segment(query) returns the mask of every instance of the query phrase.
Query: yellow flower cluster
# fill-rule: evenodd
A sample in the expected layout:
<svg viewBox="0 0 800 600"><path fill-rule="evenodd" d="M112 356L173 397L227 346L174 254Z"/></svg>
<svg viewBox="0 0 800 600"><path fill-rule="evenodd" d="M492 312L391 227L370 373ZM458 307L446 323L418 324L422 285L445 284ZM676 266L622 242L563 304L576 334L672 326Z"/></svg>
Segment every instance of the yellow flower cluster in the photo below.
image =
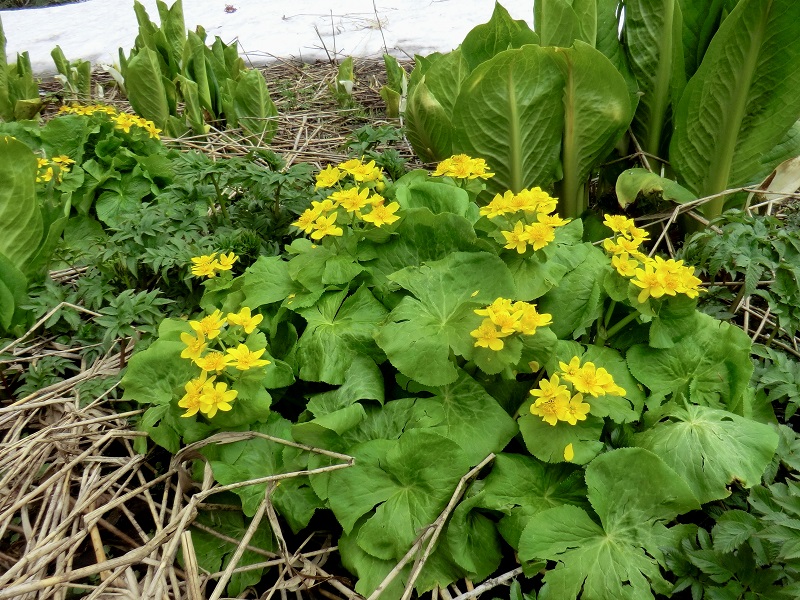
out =
<svg viewBox="0 0 800 600"><path fill-rule="evenodd" d="M36 179L36 183L45 183L51 181L54 177L59 184L62 180L63 174L69 172L71 168L70 165L75 164L75 161L65 155L60 155L52 158L49 162L46 158L37 158L38 170Z"/></svg>
<svg viewBox="0 0 800 600"><path fill-rule="evenodd" d="M226 412L232 409L231 403L239 393L235 390L228 390L229 382L217 380L224 377L227 369L232 368L238 371L244 371L270 364L270 360L260 359L266 349L251 350L245 343L241 343L243 336L252 333L263 319L263 315L252 315L250 308L244 307L237 313L230 313L225 317L217 310L199 320L188 321L195 334L181 333L181 340L186 346L182 352L181 357L192 361L201 371L200 375L187 383L184 388L186 393L178 402L178 406L187 410L181 417L191 417L199 412L210 418L214 417L218 411ZM220 334L227 325L235 326L238 331L238 346L225 348L219 340ZM214 349L208 346L216 339Z"/></svg>
<svg viewBox="0 0 800 600"><path fill-rule="evenodd" d="M106 114L115 122L115 128L130 134L131 127L135 126L144 130L148 133L149 137L153 139L160 139L161 130L157 128L153 122L131 114L117 111L114 107L106 105L97 104L93 105L84 105L75 104L68 106L66 105L60 106L59 113L65 114L74 114L87 116L91 116L95 114Z"/></svg>
<svg viewBox="0 0 800 600"><path fill-rule="evenodd" d="M317 175L316 188L338 188L323 200L312 202L312 207L304 211L292 225L315 240L320 240L327 236L338 237L343 235L344 231L336 222L348 222L353 223L358 219L378 227L396 222L400 217L395 214L400 207L397 202L386 203L384 198L378 192L385 188L384 176L380 168L375 166L375 160L366 163L358 159L352 159L335 166L328 166ZM370 212L362 213L367 207Z"/></svg>
<svg viewBox="0 0 800 600"><path fill-rule="evenodd" d="M495 174L488 171L488 167L484 159L478 158L472 158L464 154L458 154L444 160L439 163L431 176L447 176L459 179L473 179L480 178L485 180L494 176Z"/></svg>
<svg viewBox="0 0 800 600"><path fill-rule="evenodd" d="M517 218L510 230L500 230L506 242L504 248L515 250L520 254L526 253L529 245L535 252L542 249L555 239L555 229L565 225L570 221L552 213L557 209L557 199L553 198L538 187L530 189L523 189L517 195L508 190L503 194L498 194L485 206L480 209L480 214L492 219L508 215L513 215Z"/></svg>
<svg viewBox="0 0 800 600"><path fill-rule="evenodd" d="M193 265L191 269L192 274L199 277L206 277L211 278L215 277L219 271L230 271L233 265L239 258L232 252L226 255L222 252L217 259L217 253L215 252L210 255L204 255L191 258Z"/></svg>
<svg viewBox="0 0 800 600"><path fill-rule="evenodd" d="M541 417L546 423L555 426L559 420L575 426L578 421L584 421L590 410L590 405L584 401L584 394L596 397L605 395L626 396L626 391L615 383L612 376L607 370L588 361L581 365L579 357L573 357L569 363L559 362L560 371L554 374L548 379L541 379L538 389L530 389L530 394L536 399L530 407L531 414ZM562 377L570 386L561 384ZM570 449L565 448L565 459Z"/></svg>
<svg viewBox="0 0 800 600"><path fill-rule="evenodd" d="M504 343L503 339L514 334L529 335L534 335L538 327L543 327L552 323L552 315L545 313L538 313L535 305L521 301L513 302L509 299L499 297L492 304L483 309L474 310L475 314L486 317L478 328L469 333L476 339L474 347L485 347L497 352L503 349Z"/></svg>
<svg viewBox="0 0 800 600"><path fill-rule="evenodd" d="M682 260L669 259L665 260L657 256L651 259L639 250L640 245L647 239L648 234L645 230L635 227L633 220L621 215L605 215L604 223L616 234L613 238L608 238L603 241L603 247L611 256L611 264L621 276L631 279L631 282L642 290L637 299L641 304L651 297L656 298L668 295L684 294L690 298L695 298L703 290L699 287L702 282L695 276L693 267L684 265Z"/></svg>

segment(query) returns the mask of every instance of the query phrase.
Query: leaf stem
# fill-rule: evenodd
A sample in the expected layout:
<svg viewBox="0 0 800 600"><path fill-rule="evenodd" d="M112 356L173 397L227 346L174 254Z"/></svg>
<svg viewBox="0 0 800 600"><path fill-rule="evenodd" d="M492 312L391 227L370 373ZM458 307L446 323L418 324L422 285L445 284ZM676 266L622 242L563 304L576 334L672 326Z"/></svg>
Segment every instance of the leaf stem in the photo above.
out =
<svg viewBox="0 0 800 600"><path fill-rule="evenodd" d="M639 312L633 312L623 318L612 327L606 331L606 340L611 338L632 321L636 320L639 316Z"/></svg>

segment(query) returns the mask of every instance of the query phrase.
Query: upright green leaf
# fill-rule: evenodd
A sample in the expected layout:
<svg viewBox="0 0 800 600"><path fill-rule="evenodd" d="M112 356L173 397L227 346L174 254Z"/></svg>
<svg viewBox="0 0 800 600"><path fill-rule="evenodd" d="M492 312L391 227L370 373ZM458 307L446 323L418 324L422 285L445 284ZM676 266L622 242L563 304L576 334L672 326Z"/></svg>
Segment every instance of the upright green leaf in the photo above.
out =
<svg viewBox="0 0 800 600"><path fill-rule="evenodd" d="M182 4L182 0L176 0L169 9L164 1L157 0L157 8L161 23L161 29L163 33L169 58L169 64L174 65L177 73L177 67L180 63L187 36Z"/></svg>
<svg viewBox="0 0 800 600"><path fill-rule="evenodd" d="M800 38L793 24L800 22L800 3L790 0L742 0L724 21L711 42L700 66L686 88L677 109L673 139L670 148L670 160L682 184L700 197L759 180L771 171L779 162L764 164L761 157L781 141L800 115ZM721 213L724 198L718 198L706 205L707 214L712 216Z"/></svg>
<svg viewBox="0 0 800 600"><path fill-rule="evenodd" d="M647 430L634 436L636 445L647 449L659 456L686 481L700 502L704 503L725 498L731 494L730 485L736 482L747 488L759 483L766 467L772 459L778 444L778 436L773 427L744 418L726 411L702 406L688 405L684 408L675 407L667 415L670 419L659 423Z"/></svg>
<svg viewBox="0 0 800 600"><path fill-rule="evenodd" d="M0 254L4 255L17 269L23 271L28 260L35 254L43 235L43 222L34 186L37 173L37 163L35 155L26 145L12 137L0 137Z"/></svg>
<svg viewBox="0 0 800 600"><path fill-rule="evenodd" d="M525 21L512 19L509 13L500 3L496 1L491 18L487 23L475 26L467 35L461 45L461 50L471 72L479 65L503 51L520 47L526 44L539 44L539 37Z"/></svg>
<svg viewBox="0 0 800 600"><path fill-rule="evenodd" d="M663 157L672 117L672 100L676 93L679 98L681 83L684 79L681 32L681 17L679 0L632 0L625 2L625 40L631 68L642 94L633 123L633 130L645 152Z"/></svg>
<svg viewBox="0 0 800 600"><path fill-rule="evenodd" d="M575 40L572 48L555 48L551 50L554 59L561 69L565 83L563 93L564 115L561 155L563 177L559 185L559 208L562 215L575 218L586 210L584 188L591 170L610 153L621 136L629 126L633 115L626 82L611 62L602 53L583 41Z"/></svg>
<svg viewBox="0 0 800 600"><path fill-rule="evenodd" d="M726 5L730 4L730 0L679 0L682 16L682 39L685 74L687 82L697 70L713 37L725 16Z"/></svg>
<svg viewBox="0 0 800 600"><path fill-rule="evenodd" d="M410 85L405 115L408 139L415 151L423 161L430 162L442 160L452 155L452 131L451 118L454 105L462 83L469 73L469 67L460 50L456 50L447 54L439 56L418 68L420 72L425 69L418 81Z"/></svg>
<svg viewBox="0 0 800 600"><path fill-rule="evenodd" d="M584 42L594 47L596 42L597 34L597 5L596 0L534 0L534 20L535 28L541 39L541 46L554 46L569 47L577 40Z"/></svg>
<svg viewBox="0 0 800 600"><path fill-rule="evenodd" d="M167 90L162 75L157 53L149 48L142 48L128 63L126 75L126 86L129 102L136 113L145 118L154 122L155 126L162 130L166 130L168 118L171 114L167 94Z"/></svg>
<svg viewBox="0 0 800 600"><path fill-rule="evenodd" d="M13 107L11 100L9 89L9 68L7 64L6 45L7 41L4 32L2 24L2 20L0 20L0 119L7 121L13 120Z"/></svg>
<svg viewBox="0 0 800 600"><path fill-rule="evenodd" d="M548 50L534 45L529 45L519 49L504 51L478 66L463 83L453 111L453 151L483 158L497 175L487 182L490 192L502 192L509 189L515 192L536 185L547 187L560 178L560 151L564 119L564 106L563 102L564 76L558 64Z"/></svg>
<svg viewBox="0 0 800 600"><path fill-rule="evenodd" d="M233 105L235 113L236 121L247 133L257 136L264 143L269 143L277 130L277 110L270 97L266 82L260 71L253 69L242 74L236 84L233 96Z"/></svg>

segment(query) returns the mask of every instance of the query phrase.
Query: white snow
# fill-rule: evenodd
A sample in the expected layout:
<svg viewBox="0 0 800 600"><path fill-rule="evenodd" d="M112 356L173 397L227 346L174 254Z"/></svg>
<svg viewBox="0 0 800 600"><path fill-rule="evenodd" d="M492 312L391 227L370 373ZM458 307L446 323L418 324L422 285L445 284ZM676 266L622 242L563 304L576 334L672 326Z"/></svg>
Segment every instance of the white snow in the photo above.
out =
<svg viewBox="0 0 800 600"><path fill-rule="evenodd" d="M320 0L278 1L274 0L183 0L186 27L191 29L200 24L207 30L209 43L216 35L228 43L238 38L242 55L254 65L266 64L278 58L302 60L308 62L336 57L380 57L386 48L397 57L453 50L473 26L488 21L494 6L494 0ZM69 60L86 59L95 64L114 64L118 62L118 48L123 47L127 55L138 32L132 0L88 0L80 3L36 9L0 11L7 40L8 62L13 62L16 52L30 52L33 69L38 74L53 73L55 68L49 52L59 44ZM504 0L502 4L514 18L532 24L532 0ZM152 21L159 23L155 0L142 0ZM225 12L229 3L235 8L235 12Z"/></svg>

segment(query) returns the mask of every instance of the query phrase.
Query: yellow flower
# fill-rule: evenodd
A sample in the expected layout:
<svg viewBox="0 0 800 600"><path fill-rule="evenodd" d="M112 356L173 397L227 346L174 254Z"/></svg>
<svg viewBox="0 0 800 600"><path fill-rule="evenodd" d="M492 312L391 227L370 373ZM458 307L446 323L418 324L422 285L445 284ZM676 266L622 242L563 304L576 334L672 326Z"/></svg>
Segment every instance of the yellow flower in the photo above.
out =
<svg viewBox="0 0 800 600"><path fill-rule="evenodd" d="M549 215L543 212L539 212L537 215L537 220L539 223L553 227L560 227L565 225L570 222L570 219L563 219L558 215Z"/></svg>
<svg viewBox="0 0 800 600"><path fill-rule="evenodd" d="M611 261L612 266L616 269L619 274L624 277L634 277L636 268L640 265L638 261L630 258L628 253L622 252L612 256Z"/></svg>
<svg viewBox="0 0 800 600"><path fill-rule="evenodd" d="M204 317L199 321L188 321L193 330L201 336L205 336L209 339L213 339L220 335L222 329L225 325L226 321L220 310L215 310L213 313Z"/></svg>
<svg viewBox="0 0 800 600"><path fill-rule="evenodd" d="M555 239L555 231L553 226L540 223L535 223L525 226L525 235L535 251L542 249Z"/></svg>
<svg viewBox="0 0 800 600"><path fill-rule="evenodd" d="M241 326L246 334L252 333L255 329L263 320L263 315L259 314L252 316L250 307L244 307L237 313L229 313L227 316L227 321L231 324Z"/></svg>
<svg viewBox="0 0 800 600"><path fill-rule="evenodd" d="M69 170L68 165L75 164L75 161L69 157L65 155L58 155L60 156L52 157L52 161L60 165L64 169Z"/></svg>
<svg viewBox="0 0 800 600"><path fill-rule="evenodd" d="M331 197L336 200L339 206L343 207L349 213L355 213L360 216L360 210L370 204L370 200L368 199L369 189L365 188L361 191L357 188L353 187L342 191L333 193Z"/></svg>
<svg viewBox="0 0 800 600"><path fill-rule="evenodd" d="M291 225L299 228L304 234L310 234L314 228L315 221L319 215L318 211L311 209L306 209L299 217L297 221L293 222Z"/></svg>
<svg viewBox="0 0 800 600"><path fill-rule="evenodd" d="M569 400L568 392L566 396L561 395L551 398L537 400L530 408L531 414L542 417L541 418L551 426L555 426L559 420L563 420Z"/></svg>
<svg viewBox="0 0 800 600"><path fill-rule="evenodd" d="M579 357L575 356L570 361L568 364L560 361L559 363L559 367L565 376L565 378L569 381L568 377L575 376L580 369L580 361Z"/></svg>
<svg viewBox="0 0 800 600"><path fill-rule="evenodd" d="M329 188L335 186L345 175L345 173L336 167L330 165L318 173L316 176L316 183L315 188Z"/></svg>
<svg viewBox="0 0 800 600"><path fill-rule="evenodd" d="M359 159L350 159L350 160L343 162L338 165L338 169L346 173L350 174L352 170L362 165L362 161Z"/></svg>
<svg viewBox="0 0 800 600"><path fill-rule="evenodd" d="M579 393L573 396L565 407L563 420L572 425L576 425L578 421L586 420L586 416L590 410L590 405L584 402L583 401L583 395Z"/></svg>
<svg viewBox="0 0 800 600"><path fill-rule="evenodd" d="M500 297L498 297L488 306L482 309L476 309L473 311L476 315L489 317L491 320L497 315L503 313L509 313L520 309L515 309L514 305L511 300Z"/></svg>
<svg viewBox="0 0 800 600"><path fill-rule="evenodd" d="M615 385L613 381L613 377L603 368L598 368L591 362L586 362L576 373L565 375L565 379L571 383L578 392L590 394L594 397L605 395L607 387Z"/></svg>
<svg viewBox="0 0 800 600"><path fill-rule="evenodd" d="M322 216L317 219L314 224L314 230L311 234L311 238L315 240L319 240L328 235L335 236L342 236L343 232L342 228L335 225L337 214L333 213L327 217Z"/></svg>
<svg viewBox="0 0 800 600"><path fill-rule="evenodd" d="M372 211L362 217L364 221L369 222L378 227L380 227L385 224L391 224L400 219L400 217L394 214L399 208L399 204L396 202L392 202L387 205L381 204L377 205L373 205Z"/></svg>
<svg viewBox="0 0 800 600"><path fill-rule="evenodd" d="M231 252L227 254L227 255L223 253L219 256L217 268L219 270L226 271L232 269L232 265L238 260L238 256Z"/></svg>
<svg viewBox="0 0 800 600"><path fill-rule="evenodd" d="M565 461L570 462L574 459L574 450L573 445L574 444L570 443L565 447L564 452L564 457Z"/></svg>
<svg viewBox="0 0 800 600"><path fill-rule="evenodd" d="M503 349L504 343L501 338L506 337L511 334L498 330L491 319L484 319L482 323L477 329L470 332L470 336L476 338L474 345L476 347L485 347L495 351L499 351Z"/></svg>
<svg viewBox="0 0 800 600"><path fill-rule="evenodd" d="M200 367L203 371L214 372L221 372L232 362L232 358L218 351L211 351L206 356L198 358L194 360L195 364Z"/></svg>
<svg viewBox="0 0 800 600"><path fill-rule="evenodd" d="M476 158L471 160L471 170L472 172L469 178L472 179L478 178L487 179L492 177L496 174L489 172L489 168L484 159L480 158Z"/></svg>
<svg viewBox="0 0 800 600"><path fill-rule="evenodd" d="M520 254L524 254L527 249L527 242L528 240L527 233L524 228L522 221L517 221L512 231L500 231L506 241L504 248L515 250Z"/></svg>
<svg viewBox="0 0 800 600"><path fill-rule="evenodd" d="M144 124L144 128L151 138L156 140L160 139L160 134L163 130L156 128L155 124L151 121L146 121Z"/></svg>
<svg viewBox="0 0 800 600"><path fill-rule="evenodd" d="M311 210L315 211L317 216L323 215L328 212L335 210L338 206L338 203L335 199L335 194L332 194L322 201L312 201L312 206Z"/></svg>
<svg viewBox="0 0 800 600"><path fill-rule="evenodd" d="M569 392L566 386L559 381L558 374L554 374L550 379L542 379L539 383L539 389L534 389L530 391L530 395L537 399L535 405L540 405L545 402L558 400L560 401L569 402Z"/></svg>
<svg viewBox="0 0 800 600"><path fill-rule="evenodd" d="M448 158L438 163L436 168L432 174L432 176L445 176L450 172L453 167L453 162L451 158Z"/></svg>
<svg viewBox="0 0 800 600"><path fill-rule="evenodd" d="M376 179L380 176L380 170L375 167L375 161L373 160L365 164L364 163L357 165L349 170L349 174L352 175L356 182L361 182L372 181ZM377 170L377 176L375 175Z"/></svg>
<svg viewBox="0 0 800 600"><path fill-rule="evenodd" d="M115 117L116 128L121 130L125 133L130 133L131 127L135 124L135 120L132 116L125 113L121 113Z"/></svg>
<svg viewBox="0 0 800 600"><path fill-rule="evenodd" d="M227 383L221 382L215 384L207 382L200 398L200 411L205 414L208 418L213 418L218 411L229 411L233 408L230 403L237 397L239 391L233 390L227 391Z"/></svg>
<svg viewBox="0 0 800 600"><path fill-rule="evenodd" d="M552 324L552 318L551 314L545 313L539 313L534 305L520 302L516 304L520 306L522 315L517 323L517 331L524 335L534 335L538 327L544 327Z"/></svg>
<svg viewBox="0 0 800 600"><path fill-rule="evenodd" d="M603 224L610 228L614 233L623 233L629 231L634 225L634 221L622 215L613 215L605 214Z"/></svg>
<svg viewBox="0 0 800 600"><path fill-rule="evenodd" d="M227 348L227 354L235 361L231 364L238 370L246 370L257 367L268 365L271 361L264 359L260 359L260 356L266 351L263 349L252 351L244 344L240 344L237 348Z"/></svg>
<svg viewBox="0 0 800 600"><path fill-rule="evenodd" d="M181 417L190 417L196 414L202 407L201 399L205 385L213 383L215 379L213 376L208 380L206 372L202 372L199 378L190 380L185 386L186 393L178 403L179 407L187 409L186 413L181 415Z"/></svg>
<svg viewBox="0 0 800 600"><path fill-rule="evenodd" d="M666 291L663 284L662 278L655 270L654 263L646 263L643 269L638 267L635 271L635 278L631 279L631 282L638 287L643 288L637 298L639 303L644 303L649 297L658 298L664 295Z"/></svg>
<svg viewBox="0 0 800 600"><path fill-rule="evenodd" d="M181 353L181 358L195 360L197 360L205 350L207 346L205 339L202 333L198 333L196 337L187 332L181 332L180 337L181 341L187 346Z"/></svg>
<svg viewBox="0 0 800 600"><path fill-rule="evenodd" d="M192 274L196 276L205 276L210 278L216 276L216 272L219 267L219 262L215 258L217 254L216 252L209 255L204 255L191 258L191 260L194 266L191 269Z"/></svg>
<svg viewBox="0 0 800 600"><path fill-rule="evenodd" d="M511 191L507 191L502 195L497 193L494 197L486 206L480 208L479 214L482 216L486 216L490 219L504 214L508 212L512 212L510 208L510 204L514 197L514 195Z"/></svg>

